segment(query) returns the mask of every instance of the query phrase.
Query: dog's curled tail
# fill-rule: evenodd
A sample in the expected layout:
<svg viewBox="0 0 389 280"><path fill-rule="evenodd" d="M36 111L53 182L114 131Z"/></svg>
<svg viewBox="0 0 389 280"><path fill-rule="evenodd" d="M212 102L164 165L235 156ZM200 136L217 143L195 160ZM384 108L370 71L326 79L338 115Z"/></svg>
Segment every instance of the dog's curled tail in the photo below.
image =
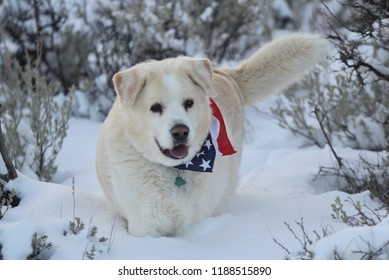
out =
<svg viewBox="0 0 389 280"><path fill-rule="evenodd" d="M300 79L306 72L318 63L324 60L326 57L328 49L328 41L318 35L308 34L294 34L277 39L266 44L249 58L241 63L237 68L231 69L226 69L235 80L240 88L244 99L245 105L249 105L268 96L281 90Z"/></svg>

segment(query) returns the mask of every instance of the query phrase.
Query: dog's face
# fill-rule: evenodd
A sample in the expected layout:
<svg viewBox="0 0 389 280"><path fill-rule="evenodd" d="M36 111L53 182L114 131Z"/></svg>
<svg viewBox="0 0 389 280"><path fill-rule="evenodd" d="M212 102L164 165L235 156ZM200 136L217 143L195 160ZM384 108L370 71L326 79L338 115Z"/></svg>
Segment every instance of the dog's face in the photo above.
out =
<svg viewBox="0 0 389 280"><path fill-rule="evenodd" d="M139 64L125 71L115 74L113 79L120 105L120 112L122 124L126 137L137 151L150 161L169 166L175 166L190 161L200 149L208 133L211 119L211 110L209 104L209 96L216 96L212 86L212 67L208 59L193 59L185 57L170 59Z"/></svg>

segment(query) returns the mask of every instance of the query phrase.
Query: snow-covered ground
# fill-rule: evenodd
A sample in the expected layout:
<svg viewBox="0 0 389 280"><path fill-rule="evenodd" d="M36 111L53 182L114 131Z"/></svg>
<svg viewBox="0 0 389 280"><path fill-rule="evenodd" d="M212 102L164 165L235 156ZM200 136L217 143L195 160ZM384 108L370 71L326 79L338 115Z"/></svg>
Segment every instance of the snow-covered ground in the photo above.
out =
<svg viewBox="0 0 389 280"><path fill-rule="evenodd" d="M249 110L246 115L250 121L240 173L241 180L236 194L220 216L206 218L194 226L185 234L171 238L134 238L126 232L124 219L118 216L102 195L94 170L95 149L97 138L101 124L84 119L71 118L69 130L62 149L57 159L58 171L54 178L54 183L43 183L19 174L18 178L6 186L14 190L22 200L19 206L9 210L0 222L0 240L4 259L25 259L31 252L31 240L34 233L47 235L46 243L51 242L51 249L43 250L42 257L56 260L69 259L77 260L90 258L99 259L276 259L308 257L306 251L313 252L316 259L333 259L336 253L338 257L346 259L360 259L365 251L382 247L389 239L389 218L384 219L373 227L349 227L338 219L333 219L331 206L338 196L348 214L355 214L356 210L347 200L359 201L373 209L379 206L366 192L352 196L332 189L332 182L325 179L313 180L320 166L332 166L334 161L328 148L321 149L314 147L300 148L302 141L277 125L274 121L265 115ZM337 152L346 159L358 159L358 151L337 148ZM86 225L76 234L71 231L69 224L76 216ZM308 242L304 255L298 255L305 250L299 240ZM389 254L386 248L381 258L388 258ZM268 105L266 101L262 106L265 111ZM303 227L297 225L303 220ZM302 228L307 235L305 240Z"/></svg>

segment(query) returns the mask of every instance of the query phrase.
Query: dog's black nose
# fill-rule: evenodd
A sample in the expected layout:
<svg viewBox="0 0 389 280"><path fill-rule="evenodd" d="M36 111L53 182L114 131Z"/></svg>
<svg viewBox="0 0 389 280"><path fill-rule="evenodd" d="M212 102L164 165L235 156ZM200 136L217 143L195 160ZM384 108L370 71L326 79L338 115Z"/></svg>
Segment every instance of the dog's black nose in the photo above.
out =
<svg viewBox="0 0 389 280"><path fill-rule="evenodd" d="M189 133L189 129L186 125L182 124L176 124L170 131L172 136L174 140L178 141L182 141L186 139L188 137Z"/></svg>

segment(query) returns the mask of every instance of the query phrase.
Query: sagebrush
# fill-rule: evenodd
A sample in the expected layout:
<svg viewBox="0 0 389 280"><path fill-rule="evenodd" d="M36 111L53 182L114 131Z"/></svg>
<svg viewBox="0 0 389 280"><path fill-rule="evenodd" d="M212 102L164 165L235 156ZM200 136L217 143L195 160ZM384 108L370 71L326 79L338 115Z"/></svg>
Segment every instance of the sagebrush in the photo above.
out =
<svg viewBox="0 0 389 280"><path fill-rule="evenodd" d="M50 181L51 177L56 171L55 160L60 150L68 128L68 122L71 116L72 110L72 94L75 90L70 88L67 96L63 96L59 90L60 88L58 82L50 82L47 77L41 74L39 69L40 61L31 61L23 68L18 61L12 58L7 50L1 53L1 57L4 62L1 69L0 88L0 102L3 106L4 110L3 119L6 146L9 152L10 156L14 161L16 168L20 170L28 168L32 170L40 180Z"/></svg>

